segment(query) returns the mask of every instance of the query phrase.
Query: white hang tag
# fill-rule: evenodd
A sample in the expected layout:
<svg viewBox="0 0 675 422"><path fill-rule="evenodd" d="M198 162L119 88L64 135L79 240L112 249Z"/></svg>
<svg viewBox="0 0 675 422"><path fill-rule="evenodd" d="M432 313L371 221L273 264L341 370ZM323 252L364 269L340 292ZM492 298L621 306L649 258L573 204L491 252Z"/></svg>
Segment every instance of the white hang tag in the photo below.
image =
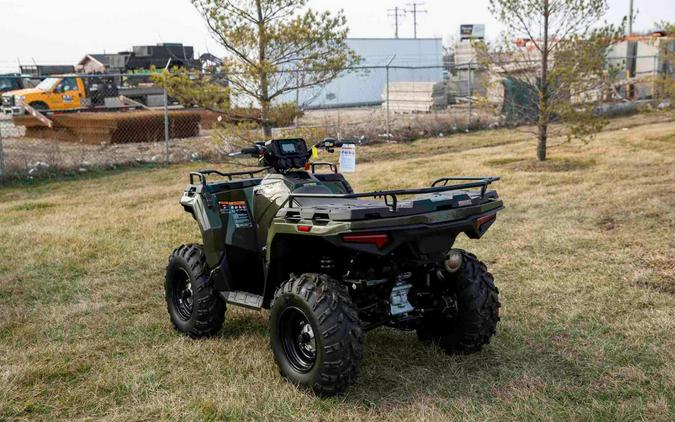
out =
<svg viewBox="0 0 675 422"><path fill-rule="evenodd" d="M356 168L356 159L355 144L345 144L341 147L339 161L340 173L348 173L355 172Z"/></svg>

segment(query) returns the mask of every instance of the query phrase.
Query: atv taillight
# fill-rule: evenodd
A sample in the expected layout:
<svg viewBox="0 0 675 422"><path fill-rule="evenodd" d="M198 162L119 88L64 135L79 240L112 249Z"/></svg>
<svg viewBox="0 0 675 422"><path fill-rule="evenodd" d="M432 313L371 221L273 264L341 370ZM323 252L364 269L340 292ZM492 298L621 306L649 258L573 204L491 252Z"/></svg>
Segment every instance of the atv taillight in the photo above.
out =
<svg viewBox="0 0 675 422"><path fill-rule="evenodd" d="M345 242L351 243L374 244L380 249L381 249L389 243L389 236L386 234L347 234L342 236Z"/></svg>
<svg viewBox="0 0 675 422"><path fill-rule="evenodd" d="M297 228L298 231L301 232L310 232L312 227L313 226L305 225L298 225Z"/></svg>
<svg viewBox="0 0 675 422"><path fill-rule="evenodd" d="M490 214L492 215L487 215L479 218L477 219L475 224L477 229L478 229L484 224L496 218L496 214Z"/></svg>

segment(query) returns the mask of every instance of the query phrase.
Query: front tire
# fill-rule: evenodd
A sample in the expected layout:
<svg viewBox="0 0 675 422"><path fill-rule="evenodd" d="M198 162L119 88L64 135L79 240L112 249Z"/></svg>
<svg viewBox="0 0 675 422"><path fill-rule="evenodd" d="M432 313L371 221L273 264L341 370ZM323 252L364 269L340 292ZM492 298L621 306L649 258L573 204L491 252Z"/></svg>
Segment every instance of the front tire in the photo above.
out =
<svg viewBox="0 0 675 422"><path fill-rule="evenodd" d="M270 314L271 344L275 360L282 376L297 385L311 389L316 393L323 396L339 394L355 381L358 365L362 357L363 341L363 334L357 312L346 290L335 280L324 274L303 274L284 283L277 289Z"/></svg>
<svg viewBox="0 0 675 422"><path fill-rule="evenodd" d="M225 304L208 280L208 268L202 246L191 244L181 246L173 251L170 257L166 272L165 283L165 294L167 309L172 323L176 330L193 338L199 338L212 336L219 331L224 322Z"/></svg>
<svg viewBox="0 0 675 422"><path fill-rule="evenodd" d="M465 251L460 251L462 255L462 265L456 273L450 274L446 273L447 282L451 284L450 291L456 298L457 308L455 312L449 313L430 315L424 318L421 325L417 330L417 335L420 340L437 344L449 354L468 354L480 351L483 346L489 343L491 338L496 332L496 326L499 319L499 307L498 290L495 286L493 277L484 264L474 255Z"/></svg>

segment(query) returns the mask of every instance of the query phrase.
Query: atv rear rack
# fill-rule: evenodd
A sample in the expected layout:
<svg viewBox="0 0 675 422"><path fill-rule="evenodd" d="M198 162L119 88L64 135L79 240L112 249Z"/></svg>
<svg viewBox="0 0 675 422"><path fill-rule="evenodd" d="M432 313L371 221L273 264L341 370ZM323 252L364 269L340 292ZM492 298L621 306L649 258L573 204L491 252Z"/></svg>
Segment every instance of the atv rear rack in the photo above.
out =
<svg viewBox="0 0 675 422"><path fill-rule="evenodd" d="M296 198L321 198L352 199L372 197L373 198L383 198L386 206L394 213L397 209L399 195L409 195L435 193L481 187L481 198L484 198L488 185L496 181L500 180L500 177L445 177L435 180L430 187L426 188L408 189L403 189L344 194L312 193L291 193L282 206L287 204L291 207L294 205ZM449 181L467 181L469 182L448 185Z"/></svg>

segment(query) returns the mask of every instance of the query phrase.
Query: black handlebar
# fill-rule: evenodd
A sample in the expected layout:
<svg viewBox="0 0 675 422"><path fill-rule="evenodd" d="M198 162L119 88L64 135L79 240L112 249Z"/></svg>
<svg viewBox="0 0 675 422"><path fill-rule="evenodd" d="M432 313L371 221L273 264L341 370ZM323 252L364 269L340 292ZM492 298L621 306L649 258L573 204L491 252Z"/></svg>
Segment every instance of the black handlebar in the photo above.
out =
<svg viewBox="0 0 675 422"><path fill-rule="evenodd" d="M349 142L339 141L333 138L326 138L313 146L317 148L322 148L329 152L334 152L334 148L340 148L347 144L351 144L354 142Z"/></svg>
<svg viewBox="0 0 675 422"><path fill-rule="evenodd" d="M334 148L338 148L342 147L346 144L351 144L352 142L339 141L333 138L326 138L321 141L317 143L312 147L316 148L320 148L325 150L328 152L334 152ZM259 157L261 152L265 147L263 143L259 143L256 146L242 149L238 152L231 153L227 155L234 157L236 156L249 155L255 157ZM311 151L308 151L308 154L311 154Z"/></svg>

